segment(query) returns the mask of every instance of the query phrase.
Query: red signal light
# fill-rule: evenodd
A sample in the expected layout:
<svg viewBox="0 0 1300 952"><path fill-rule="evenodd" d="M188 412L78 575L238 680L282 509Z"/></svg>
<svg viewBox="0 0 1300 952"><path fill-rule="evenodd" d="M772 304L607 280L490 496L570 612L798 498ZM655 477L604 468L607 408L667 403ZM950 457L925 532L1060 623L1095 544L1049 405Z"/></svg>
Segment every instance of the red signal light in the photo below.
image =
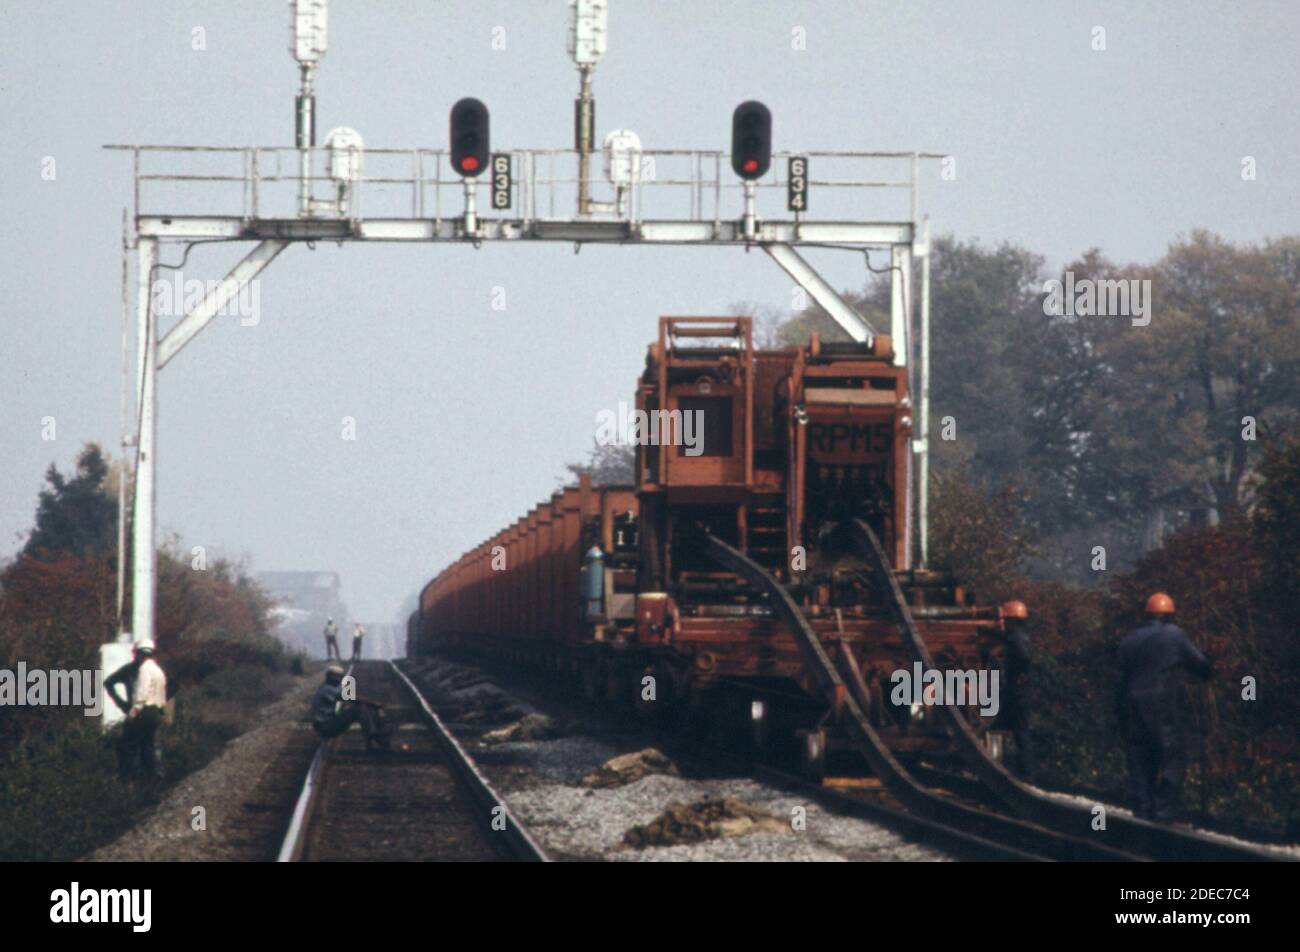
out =
<svg viewBox="0 0 1300 952"><path fill-rule="evenodd" d="M772 122L771 113L765 105L755 99L740 104L733 113L731 162L733 170L746 181L753 181L765 175L770 165L772 150Z"/></svg>
<svg viewBox="0 0 1300 952"><path fill-rule="evenodd" d="M451 109L449 129L450 161L454 171L467 178L476 177L486 169L490 162L489 125L489 113L487 107L479 100L470 97L461 99Z"/></svg>

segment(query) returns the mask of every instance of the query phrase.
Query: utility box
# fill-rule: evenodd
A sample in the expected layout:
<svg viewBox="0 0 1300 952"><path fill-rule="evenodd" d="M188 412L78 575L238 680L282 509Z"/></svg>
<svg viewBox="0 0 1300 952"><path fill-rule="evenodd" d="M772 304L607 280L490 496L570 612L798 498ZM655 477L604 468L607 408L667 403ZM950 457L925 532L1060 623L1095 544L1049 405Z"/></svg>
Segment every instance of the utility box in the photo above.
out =
<svg viewBox="0 0 1300 952"><path fill-rule="evenodd" d="M347 127L338 127L331 130L326 139L325 145L329 153L329 175L337 183L341 185L351 184L361 177L363 168L364 142L360 134L354 129Z"/></svg>

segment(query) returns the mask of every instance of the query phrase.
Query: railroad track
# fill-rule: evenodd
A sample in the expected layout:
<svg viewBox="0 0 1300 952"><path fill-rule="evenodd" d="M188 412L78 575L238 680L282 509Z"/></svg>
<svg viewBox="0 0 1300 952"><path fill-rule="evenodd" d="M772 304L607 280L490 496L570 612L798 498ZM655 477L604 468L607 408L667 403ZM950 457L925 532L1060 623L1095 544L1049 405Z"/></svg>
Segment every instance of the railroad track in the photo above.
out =
<svg viewBox="0 0 1300 952"><path fill-rule="evenodd" d="M933 846L963 859L1029 862L1135 862L1143 859L1103 845L978 807L952 802L937 811L943 818L893 804L876 794L825 786L765 765L753 764L749 768L761 779L809 797L827 809L887 826L914 842Z"/></svg>
<svg viewBox="0 0 1300 952"><path fill-rule="evenodd" d="M1119 818L1119 837L1112 839L1120 850L1140 859L1169 860L1211 860L1223 862L1295 862L1298 858L1273 844L1254 842L1219 831L1199 829L1189 825L1173 825L1144 821L1110 810L1108 824ZM926 763L909 765L914 774L929 785L942 787L964 800L980 803L992 810L998 810L999 798L976 777L966 772ZM1138 824L1144 828L1143 836L1130 847L1124 847L1124 833L1129 826ZM1039 795L1060 803L1066 794L1045 792Z"/></svg>
<svg viewBox="0 0 1300 952"><path fill-rule="evenodd" d="M1197 861L1286 862L1297 858L1264 846L1215 836L1198 830L1153 824L1143 840L1135 842L1093 831L1082 836L1009 814L978 778L923 769L913 772L937 803L938 809L897 804L883 791L863 791L823 786L777 769L755 764L755 771L771 780L809 793L831 808L882 822L925 842L931 840L963 856L972 854L974 858L1031 861L1147 862L1167 860ZM831 778L832 785L837 779L852 782L855 778ZM981 845L988 851L980 857Z"/></svg>
<svg viewBox="0 0 1300 952"><path fill-rule="evenodd" d="M392 736L389 750L368 751L360 730L352 730L321 744L307 773L279 852L279 861L325 861L336 860L406 861L548 861L548 857L508 808L410 680L390 662L359 662L350 672L356 679L358 696L383 704Z"/></svg>
<svg viewBox="0 0 1300 952"><path fill-rule="evenodd" d="M864 778L830 778L827 783L816 782L766 762L739 755L728 749L708 747L707 760L715 767L724 763L737 774L747 774L764 783L804 797L831 812L868 821L887 828L917 844L928 846L964 860L1031 862L1084 861L1093 862L1131 862L1143 859L1086 839L1073 836L1005 815L972 803L959 802L933 790L926 791L933 802L905 805L883 788L863 789L850 785ZM835 786L836 780L845 783L845 787Z"/></svg>
<svg viewBox="0 0 1300 952"><path fill-rule="evenodd" d="M903 768L907 782L916 786L904 804L879 777L831 776L819 783L773 764L716 748L709 748L710 761L731 757L738 771L746 771L765 782L805 796L829 810L881 824L917 843L930 845L964 859L1034 862L1149 862L1169 859L1268 862L1296 861L1296 857L1261 845L1231 839L1188 828L1144 824L1153 830L1138 844L1091 830L1082 835L1010 814L996 796L975 776L913 763Z"/></svg>
<svg viewBox="0 0 1300 952"><path fill-rule="evenodd" d="M1300 841L1293 837L1288 838L1282 830L1225 817L1192 812L1179 824L1215 836L1258 844L1262 849L1283 850L1300 845ZM931 786L940 786L968 798L982 802L993 802L991 793L973 776L959 765L940 759L931 760L923 756L915 759L909 759L908 769ZM1068 789L1040 784L1036 786L1047 796L1090 800L1095 803L1109 805L1121 802L1120 795L1115 792L1080 786L1072 786Z"/></svg>

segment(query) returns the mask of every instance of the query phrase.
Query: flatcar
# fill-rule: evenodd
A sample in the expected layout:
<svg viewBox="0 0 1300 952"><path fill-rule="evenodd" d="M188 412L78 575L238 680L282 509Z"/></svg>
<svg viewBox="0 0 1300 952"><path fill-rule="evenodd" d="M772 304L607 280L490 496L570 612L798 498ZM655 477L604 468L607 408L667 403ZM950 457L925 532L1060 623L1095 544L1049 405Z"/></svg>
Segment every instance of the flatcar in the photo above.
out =
<svg viewBox="0 0 1300 952"><path fill-rule="evenodd" d="M662 317L637 387L629 437L636 449L635 485L594 487L585 476L464 554L425 585L407 632L411 654L448 648L551 669L572 677L593 701L727 732L743 731L757 743L796 737L814 761L842 743L837 697L818 684L793 627L811 633L828 655L854 672L861 705L884 741L896 752L946 749L950 740L923 697L898 701L899 672L913 672L916 657L890 597L891 585L937 668L955 671L995 671L1002 661L1004 621L997 606L980 606L953 578L912 566L911 408L906 367L896 365L889 336L877 336L870 344L810 342L804 345L756 350L748 317ZM875 566L853 539L853 525L877 540ZM774 608L784 591L797 606L796 626ZM984 737L989 722L971 704L963 715Z"/></svg>

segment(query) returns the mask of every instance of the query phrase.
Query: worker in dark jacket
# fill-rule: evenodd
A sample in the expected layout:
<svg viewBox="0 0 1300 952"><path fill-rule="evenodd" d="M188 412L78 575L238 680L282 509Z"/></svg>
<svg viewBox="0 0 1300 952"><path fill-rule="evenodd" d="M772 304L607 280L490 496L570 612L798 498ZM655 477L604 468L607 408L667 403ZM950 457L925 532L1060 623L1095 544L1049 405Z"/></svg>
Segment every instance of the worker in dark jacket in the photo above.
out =
<svg viewBox="0 0 1300 952"><path fill-rule="evenodd" d="M1003 670L1003 684L1000 701L999 726L1013 734L1016 750L1016 772L1025 780L1033 782L1036 772L1036 763L1029 727L1029 707L1025 695L1031 661L1029 640L1027 635L1028 613L1025 603L1017 600L1008 602L1001 607L1001 614L1004 622L1006 655Z"/></svg>
<svg viewBox="0 0 1300 952"><path fill-rule="evenodd" d="M1119 659L1122 674L1118 701L1121 732L1127 747L1130 798L1139 817L1164 821L1171 820L1179 807L1186 757L1178 671L1185 669L1204 679L1210 678L1213 669L1204 655L1192 645L1186 634L1173 621L1174 603L1166 593L1155 593L1146 602L1146 621L1119 643Z"/></svg>
<svg viewBox="0 0 1300 952"><path fill-rule="evenodd" d="M340 664L330 664L326 669L324 682L317 689L310 702L310 711L313 728L324 740L343 734L354 722L359 722L368 747L387 747L389 741L382 706L376 702L361 699L343 700L342 695L342 683L345 672Z"/></svg>

